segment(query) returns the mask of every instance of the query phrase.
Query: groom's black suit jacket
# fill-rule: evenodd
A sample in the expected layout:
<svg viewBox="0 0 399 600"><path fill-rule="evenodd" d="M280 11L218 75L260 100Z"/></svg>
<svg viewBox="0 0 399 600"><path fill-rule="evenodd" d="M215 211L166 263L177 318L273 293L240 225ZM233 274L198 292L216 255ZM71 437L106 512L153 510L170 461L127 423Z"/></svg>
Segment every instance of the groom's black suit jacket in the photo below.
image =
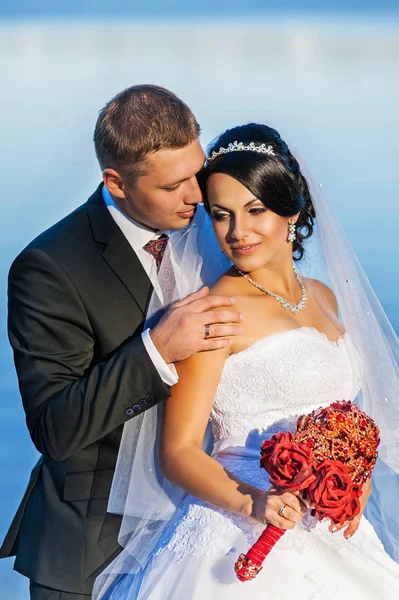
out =
<svg viewBox="0 0 399 600"><path fill-rule="evenodd" d="M90 594L95 577L120 549L117 540L121 517L105 513L124 423L169 396L169 388L161 379L146 351L140 336L151 291L151 284L138 258L114 221L104 203L100 186L86 203L34 240L14 261L9 274L9 337L12 346L27 423L32 440L42 456L32 473L28 488L0 551L0 557L16 555L15 569L40 584L59 590ZM126 415L125 410L133 406L133 416Z"/></svg>

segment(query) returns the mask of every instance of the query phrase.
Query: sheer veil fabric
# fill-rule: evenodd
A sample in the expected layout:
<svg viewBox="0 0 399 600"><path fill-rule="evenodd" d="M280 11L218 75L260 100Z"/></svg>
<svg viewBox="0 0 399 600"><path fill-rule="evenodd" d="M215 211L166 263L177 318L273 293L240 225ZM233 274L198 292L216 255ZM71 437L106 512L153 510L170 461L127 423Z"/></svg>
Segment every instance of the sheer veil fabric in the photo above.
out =
<svg viewBox="0 0 399 600"><path fill-rule="evenodd" d="M158 451L162 422L163 406L159 405L153 410L149 410L138 417L125 423L108 506L108 512L123 515L118 541L125 549L96 580L93 597L103 598L121 573L137 573L145 566L164 528L186 493L170 483L161 473L158 463ZM190 227L182 231L170 232L169 240L158 275L159 287L154 290L149 305L145 327L153 327L167 310L169 305L206 285L210 286L232 265L221 252L212 231L211 220L201 204ZM212 449L212 433L209 425L203 445L209 453ZM173 296L169 293L171 270L175 284ZM170 298L166 301L165 287Z"/></svg>
<svg viewBox="0 0 399 600"><path fill-rule="evenodd" d="M308 182L316 215L314 233L306 245L304 258L296 265L302 276L324 282L332 289L337 299L341 321L360 355L364 371L362 389L356 400L357 404L377 422L381 433L378 463L373 474L373 492L366 508L366 516L376 530L388 553L399 563L399 516L395 503L399 495L399 385L398 368L399 346L398 339L361 266L343 230L318 185L314 184L301 160L302 171ZM97 600L108 599L115 584L127 575L138 573L145 567L160 535L186 493L166 481L159 469L157 457L162 413L162 405L125 424L108 507L109 512L124 515L118 539L124 549L96 580L93 595ZM212 285L231 265L220 251L212 230L210 218L200 204L192 226L182 232L172 232L160 273L161 289L163 280L173 268L176 284L172 302L184 297L204 285ZM155 291L151 300L146 325L151 326L159 319L166 307L160 291ZM210 450L212 446L212 435L208 431L204 443L205 449ZM320 298L327 310L327 299Z"/></svg>

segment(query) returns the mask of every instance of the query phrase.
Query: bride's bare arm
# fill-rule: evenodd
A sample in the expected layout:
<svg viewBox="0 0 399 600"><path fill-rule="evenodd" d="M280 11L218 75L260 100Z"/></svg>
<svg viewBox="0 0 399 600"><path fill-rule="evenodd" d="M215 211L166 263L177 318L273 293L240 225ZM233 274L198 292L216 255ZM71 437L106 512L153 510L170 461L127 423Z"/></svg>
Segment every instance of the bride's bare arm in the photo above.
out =
<svg viewBox="0 0 399 600"><path fill-rule="evenodd" d="M286 529L294 527L296 522L300 521L305 510L299 498L289 493L279 495L272 491L268 493L241 481L224 469L222 465L202 451L202 443L216 391L229 350L223 349L218 351L202 352L176 365L180 380L172 389L172 395L166 402L160 452L160 465L165 476L175 484L195 496L211 504L233 512L251 516L262 522L266 519L275 525ZM284 518L277 514L283 503L288 506L284 513Z"/></svg>

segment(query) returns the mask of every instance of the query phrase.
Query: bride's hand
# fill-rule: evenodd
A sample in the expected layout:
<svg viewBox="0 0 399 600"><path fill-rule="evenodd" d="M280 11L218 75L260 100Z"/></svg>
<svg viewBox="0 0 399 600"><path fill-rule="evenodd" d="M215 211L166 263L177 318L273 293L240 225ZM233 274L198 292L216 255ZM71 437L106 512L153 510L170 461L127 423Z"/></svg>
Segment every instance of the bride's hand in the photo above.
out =
<svg viewBox="0 0 399 600"><path fill-rule="evenodd" d="M263 524L271 524L282 529L293 529L297 523L301 521L308 509L307 503L299 492L282 492L271 487L268 491L260 494L253 499L252 512L251 516Z"/></svg>
<svg viewBox="0 0 399 600"><path fill-rule="evenodd" d="M370 477L363 486L362 494L359 499L360 500L361 510L359 514L354 517L351 521L347 521L342 525L331 523L329 530L334 533L345 528L344 535L345 538L348 539L354 535L357 530L359 526L364 509L371 494L372 490L372 483Z"/></svg>

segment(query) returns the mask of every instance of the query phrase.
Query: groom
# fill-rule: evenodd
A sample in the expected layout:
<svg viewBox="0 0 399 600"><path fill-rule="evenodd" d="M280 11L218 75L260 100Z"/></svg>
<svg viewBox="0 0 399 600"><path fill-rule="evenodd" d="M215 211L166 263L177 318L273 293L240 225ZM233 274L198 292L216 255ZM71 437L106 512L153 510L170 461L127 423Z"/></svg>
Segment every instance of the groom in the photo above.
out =
<svg viewBox="0 0 399 600"><path fill-rule="evenodd" d="M138 85L121 92L100 111L93 138L104 180L88 201L29 244L13 263L9 276L9 333L30 436L42 456L32 472L28 487L1 549L0 557L16 555L14 568L31 579L31 600L88 600L95 578L120 550L117 539L121 516L107 513L107 505L124 422L139 418L142 412L167 399L178 376L172 364L202 350L219 348L229 343L226 338L239 332L240 314L225 309L233 303L228 297L209 296L207 288L176 303L155 328L143 332L147 306L168 238L161 233L189 226L201 197L196 177L205 159L198 138L200 129L190 109L174 94L157 86Z"/></svg>

